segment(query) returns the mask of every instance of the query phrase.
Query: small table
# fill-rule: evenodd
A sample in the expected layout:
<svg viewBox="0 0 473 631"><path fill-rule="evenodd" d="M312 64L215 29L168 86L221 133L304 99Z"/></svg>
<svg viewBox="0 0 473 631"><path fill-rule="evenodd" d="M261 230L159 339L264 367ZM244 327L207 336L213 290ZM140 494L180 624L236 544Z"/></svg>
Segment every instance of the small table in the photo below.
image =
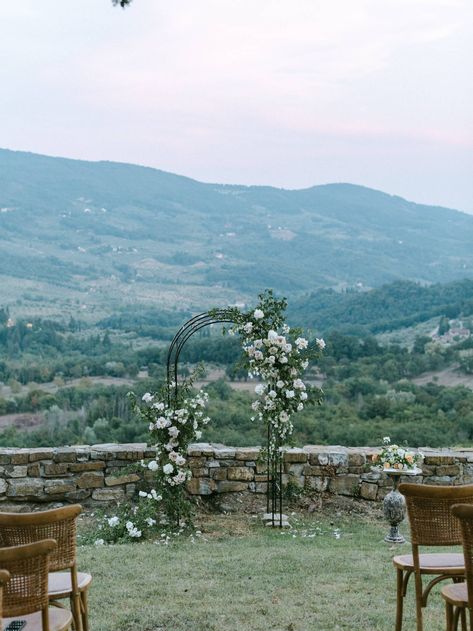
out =
<svg viewBox="0 0 473 631"><path fill-rule="evenodd" d="M399 481L401 476L414 476L422 474L422 470L416 467L408 470L373 468L378 472L386 473L393 482L393 488L385 497L383 503L384 515L390 525L390 531L383 540L390 543L405 543L405 538L399 533L399 524L404 520L406 512L406 504L404 496L398 490Z"/></svg>

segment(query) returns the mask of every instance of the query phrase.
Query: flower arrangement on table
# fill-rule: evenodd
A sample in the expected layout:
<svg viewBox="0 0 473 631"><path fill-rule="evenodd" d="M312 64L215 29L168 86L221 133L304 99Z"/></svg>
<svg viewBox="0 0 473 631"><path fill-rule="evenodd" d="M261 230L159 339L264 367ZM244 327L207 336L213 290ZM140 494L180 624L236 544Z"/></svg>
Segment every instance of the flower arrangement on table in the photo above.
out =
<svg viewBox="0 0 473 631"><path fill-rule="evenodd" d="M383 446L382 451L378 454L374 455L372 461L375 467L384 470L411 471L417 469L417 465L422 463L424 455L420 452L414 452L408 449L395 444L391 444L390 436L383 437Z"/></svg>

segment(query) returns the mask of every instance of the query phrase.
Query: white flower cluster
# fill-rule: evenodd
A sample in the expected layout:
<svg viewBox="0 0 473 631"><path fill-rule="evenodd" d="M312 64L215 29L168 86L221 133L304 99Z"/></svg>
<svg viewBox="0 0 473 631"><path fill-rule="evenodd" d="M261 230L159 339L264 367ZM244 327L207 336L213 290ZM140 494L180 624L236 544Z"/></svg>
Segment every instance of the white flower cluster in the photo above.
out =
<svg viewBox="0 0 473 631"><path fill-rule="evenodd" d="M285 324L281 326L280 330L268 329L264 311L258 308L248 316L247 321L236 326L233 330L243 336L243 349L248 359L250 377L258 376L264 381L255 387L255 392L259 398L252 404L252 408L257 414L258 420L270 422L281 442L292 434L293 428L291 417L293 413L302 410L308 397L306 386L301 377L308 364L305 352L309 345L308 340L302 337L292 336L290 327ZM324 348L325 342L321 339L316 340L320 349ZM269 450L275 447L269 444Z"/></svg>
<svg viewBox="0 0 473 631"><path fill-rule="evenodd" d="M149 429L157 440L157 445L160 456L159 460L160 464L155 460L150 461L146 466L155 472L161 469L165 482L171 486L181 485L191 477L191 473L187 466L187 444L192 440L199 440L202 434L201 427L205 426L211 419L205 415L204 410L208 400L208 394L202 390L194 397L185 399L180 407L176 409L162 401L155 401L154 395L146 392L141 399L149 406L149 410L152 414L153 419L149 424Z"/></svg>
<svg viewBox="0 0 473 631"><path fill-rule="evenodd" d="M132 521L127 521L125 525L126 528L129 536L133 538L140 538L142 535L142 531L137 528L133 523Z"/></svg>

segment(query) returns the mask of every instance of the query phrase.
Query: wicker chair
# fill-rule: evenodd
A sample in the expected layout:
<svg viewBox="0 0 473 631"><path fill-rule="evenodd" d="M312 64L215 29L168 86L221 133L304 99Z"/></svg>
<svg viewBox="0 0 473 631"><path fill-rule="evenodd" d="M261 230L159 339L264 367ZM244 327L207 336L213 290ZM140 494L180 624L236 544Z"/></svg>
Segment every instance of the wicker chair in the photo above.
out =
<svg viewBox="0 0 473 631"><path fill-rule="evenodd" d="M72 620L72 615L69 610L49 607L48 590L48 580L49 556L56 550L56 542L50 539L34 543L0 549L0 567L8 572L10 577L3 590L3 624L6 626L14 620L22 619L26 622L25 631L65 631L71 628Z"/></svg>
<svg viewBox="0 0 473 631"><path fill-rule="evenodd" d="M470 629L473 629L473 506L464 504L459 504L452 507L452 514L459 520L462 533L465 568L466 583L459 583L451 585L447 585L442 588L442 595L446 603L447 631L455 631L458 626L459 615L469 610Z"/></svg>
<svg viewBox="0 0 473 631"><path fill-rule="evenodd" d="M422 610L427 604L428 597L433 586L447 578L457 582L465 579L464 559L462 553L419 553L419 546L461 546L462 539L459 521L451 514L451 507L460 502L473 505L473 485L459 486L434 486L402 483L398 490L405 496L411 532L412 554L395 556L393 561L397 574L397 588L396 631L401 631L402 627L403 601L405 597L410 576L414 574L415 583L417 631L423 631ZM424 588L422 576L427 575L431 579Z"/></svg>
<svg viewBox="0 0 473 631"><path fill-rule="evenodd" d="M10 573L6 570L0 570L0 629L3 629L2 620L2 606L3 588L9 580L10 578Z"/></svg>
<svg viewBox="0 0 473 631"><path fill-rule="evenodd" d="M76 520L82 509L81 505L72 505L56 509L39 512L17 514L13 513L0 513L0 546L11 546L34 542L47 538L53 538L57 543L57 549L51 554L49 566L50 573L49 580L49 598L52 603L59 605L58 601L66 598L70 600L74 621L74 627L76 631L89 631L88 614L88 591L92 578L89 574L77 572L76 549ZM60 570L69 570L64 572Z"/></svg>

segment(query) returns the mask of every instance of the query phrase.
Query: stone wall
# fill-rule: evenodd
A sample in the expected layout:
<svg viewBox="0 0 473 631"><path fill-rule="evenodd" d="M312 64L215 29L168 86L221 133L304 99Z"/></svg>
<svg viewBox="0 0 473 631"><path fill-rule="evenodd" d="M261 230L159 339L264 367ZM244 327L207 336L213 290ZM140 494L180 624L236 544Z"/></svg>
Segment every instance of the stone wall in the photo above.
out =
<svg viewBox="0 0 473 631"><path fill-rule="evenodd" d="M137 472L130 470L132 464L155 456L155 452L144 444L103 444L101 445L53 448L19 449L0 449L0 502L80 502L91 505L133 496L145 470ZM337 446L307 446L300 449L289 449L285 452L283 482L294 484L311 492L322 492L359 497L368 500L381 500L391 486L386 474L371 472L372 455L378 450L371 448L348 448ZM205 495L244 492L262 494L266 492L265 464L258 461L259 448L234 448L221 445L195 444L190 446L188 454L193 477L188 484L188 491L194 495ZM424 449L425 457L421 475L405 478L419 483L453 485L473 483L473 450L436 450Z"/></svg>

